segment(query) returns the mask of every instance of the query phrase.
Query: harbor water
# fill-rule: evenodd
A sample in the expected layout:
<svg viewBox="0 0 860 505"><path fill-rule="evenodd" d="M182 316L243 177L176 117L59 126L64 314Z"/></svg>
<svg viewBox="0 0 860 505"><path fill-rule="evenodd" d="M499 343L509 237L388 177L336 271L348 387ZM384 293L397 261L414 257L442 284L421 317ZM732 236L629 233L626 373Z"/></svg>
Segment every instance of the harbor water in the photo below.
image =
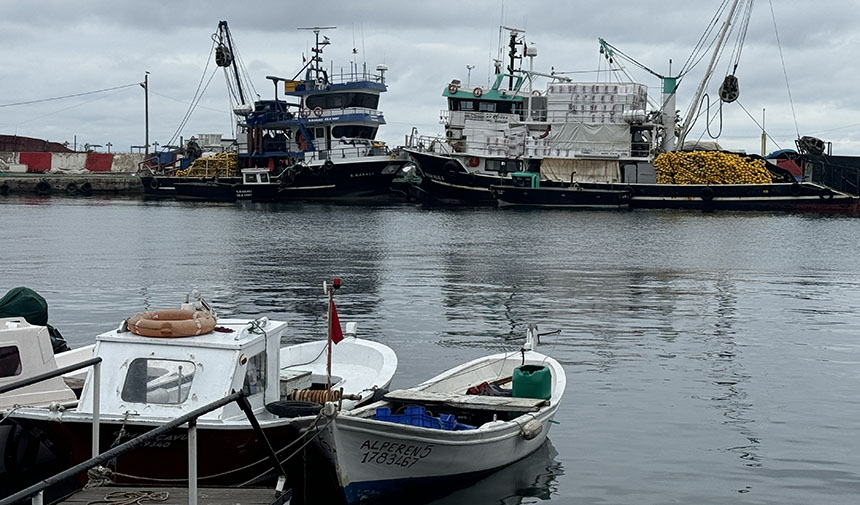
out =
<svg viewBox="0 0 860 505"><path fill-rule="evenodd" d="M816 215L655 211L587 212L486 209L426 209L409 205L377 206L220 204L187 204L137 199L0 198L1 292L20 285L31 287L48 299L50 320L74 347L88 344L138 310L176 307L193 288L199 291L222 316L263 315L288 321L291 342L324 338L326 304L320 283L337 276L344 280L336 299L341 322L357 321L359 335L385 343L397 352L400 365L392 387L408 387L470 358L520 347L529 323L537 323L541 333L562 330L543 339L540 349L565 365L569 384L547 444L528 459L434 500L435 505L519 503L594 504L853 504L860 495L860 257L857 253L860 219Z"/></svg>

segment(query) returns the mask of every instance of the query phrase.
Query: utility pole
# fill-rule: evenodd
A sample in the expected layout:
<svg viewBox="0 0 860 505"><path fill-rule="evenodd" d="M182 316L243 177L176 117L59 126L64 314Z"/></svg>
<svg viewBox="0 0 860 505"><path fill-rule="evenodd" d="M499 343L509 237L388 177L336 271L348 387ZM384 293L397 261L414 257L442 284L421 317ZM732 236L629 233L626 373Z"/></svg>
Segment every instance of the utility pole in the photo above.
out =
<svg viewBox="0 0 860 505"><path fill-rule="evenodd" d="M148 95L148 77L149 73L148 70L145 74L145 79L142 85L145 91L145 155L147 159L149 156L149 118Z"/></svg>

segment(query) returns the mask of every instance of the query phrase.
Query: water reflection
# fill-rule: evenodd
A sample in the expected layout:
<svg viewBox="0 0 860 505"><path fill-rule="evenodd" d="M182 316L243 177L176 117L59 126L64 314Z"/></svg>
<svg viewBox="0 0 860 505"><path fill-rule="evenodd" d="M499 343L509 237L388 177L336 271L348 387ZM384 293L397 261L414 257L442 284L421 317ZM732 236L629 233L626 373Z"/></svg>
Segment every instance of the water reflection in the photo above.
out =
<svg viewBox="0 0 860 505"><path fill-rule="evenodd" d="M517 505L523 503L526 498L536 498L540 500L550 500L553 495L557 493L558 478L564 474L563 465L556 459L558 454L551 441L547 440L537 451L523 459L497 471L467 487L458 490L442 498L427 502L431 505ZM535 503L530 499L528 503Z"/></svg>

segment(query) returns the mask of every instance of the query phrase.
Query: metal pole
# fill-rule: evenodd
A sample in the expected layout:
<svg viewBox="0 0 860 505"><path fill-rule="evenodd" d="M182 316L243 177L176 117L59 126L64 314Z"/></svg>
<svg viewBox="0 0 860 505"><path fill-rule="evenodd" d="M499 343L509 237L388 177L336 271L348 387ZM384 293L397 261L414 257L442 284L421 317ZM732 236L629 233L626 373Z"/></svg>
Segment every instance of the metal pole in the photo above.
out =
<svg viewBox="0 0 860 505"><path fill-rule="evenodd" d="M144 85L145 93L145 155L148 160L149 157L149 118L148 95L148 76L149 72L146 72L145 77Z"/></svg>
<svg viewBox="0 0 860 505"><path fill-rule="evenodd" d="M99 455L100 449L100 441L99 437L100 431L100 368L101 364L100 362L93 365L93 387L94 391L93 400L93 411L92 434L92 456L93 458Z"/></svg>
<svg viewBox="0 0 860 505"><path fill-rule="evenodd" d="M197 419L191 419L188 424L188 473L189 477L188 486L188 505L197 505L197 481L198 477L197 466Z"/></svg>

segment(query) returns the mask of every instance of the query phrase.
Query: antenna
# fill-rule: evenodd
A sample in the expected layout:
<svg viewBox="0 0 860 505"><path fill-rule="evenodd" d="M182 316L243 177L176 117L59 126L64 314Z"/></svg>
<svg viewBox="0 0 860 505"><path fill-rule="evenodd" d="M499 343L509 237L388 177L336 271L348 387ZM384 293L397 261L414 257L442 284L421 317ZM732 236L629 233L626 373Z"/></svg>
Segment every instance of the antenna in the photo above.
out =
<svg viewBox="0 0 860 505"><path fill-rule="evenodd" d="M324 72L321 66L322 58L323 46L330 44L330 40L323 34L323 42L320 41L320 32L324 30L334 30L338 27L332 26L315 26L313 27L298 27L297 30L306 30L313 31L315 35L315 47L311 50L313 54L312 57L313 69L315 73L315 79L320 80L320 74Z"/></svg>

